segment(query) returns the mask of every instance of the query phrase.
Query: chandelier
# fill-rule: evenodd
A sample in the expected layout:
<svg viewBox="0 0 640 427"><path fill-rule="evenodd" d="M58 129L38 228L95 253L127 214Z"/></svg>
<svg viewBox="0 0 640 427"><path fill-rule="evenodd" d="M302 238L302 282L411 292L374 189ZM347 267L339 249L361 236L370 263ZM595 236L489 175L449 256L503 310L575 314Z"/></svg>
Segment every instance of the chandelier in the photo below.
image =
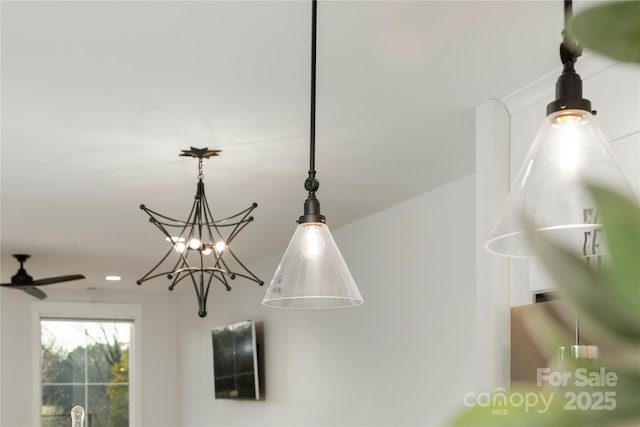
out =
<svg viewBox="0 0 640 427"><path fill-rule="evenodd" d="M206 304L212 282L221 284L228 291L232 290L229 281L241 277L254 282L261 286L265 284L245 266L234 253L231 248L232 240L254 219L250 214L258 206L254 202L250 207L230 217L215 221L205 195L202 166L203 159L218 156L221 150L200 149L192 147L188 150L182 150L181 156L198 158L198 179L196 195L187 220L182 221L165 216L148 208L144 204L139 207L149 215L149 221L157 227L164 236L168 246L167 252L151 270L136 282L139 285L148 280L163 276L170 280L169 290L172 291L182 280L192 284L198 300L198 315L203 318L207 316ZM170 260L176 258L175 262Z"/></svg>

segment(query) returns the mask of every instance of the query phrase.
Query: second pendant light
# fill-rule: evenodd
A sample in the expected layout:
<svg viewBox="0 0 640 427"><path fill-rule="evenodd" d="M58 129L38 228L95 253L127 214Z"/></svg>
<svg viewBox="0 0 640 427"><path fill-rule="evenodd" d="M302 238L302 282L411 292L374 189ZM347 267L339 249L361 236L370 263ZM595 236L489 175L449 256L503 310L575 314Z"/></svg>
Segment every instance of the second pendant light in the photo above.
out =
<svg viewBox="0 0 640 427"><path fill-rule="evenodd" d="M320 212L320 202L315 196L320 184L315 176L315 109L316 87L316 48L317 0L313 0L312 5L311 81L310 156L309 174L304 186L308 194L304 207L304 214L299 218L297 227L263 299L262 304L269 307L290 308L334 308L358 305L363 303L363 299L347 266L325 222L325 218Z"/></svg>
<svg viewBox="0 0 640 427"><path fill-rule="evenodd" d="M514 181L490 240L485 245L490 252L510 257L520 258L533 257L533 250L524 229L523 220L524 215L535 225L536 232L543 233L555 241L582 253L585 257L596 256L606 253L598 213L584 183L598 184L629 194L633 194L609 143L602 133L595 120L590 101L582 97L582 79L575 71L574 66L582 50L569 31L572 14L572 1L564 0L565 27L560 52L563 70L556 83L556 99L547 106L547 115Z"/></svg>

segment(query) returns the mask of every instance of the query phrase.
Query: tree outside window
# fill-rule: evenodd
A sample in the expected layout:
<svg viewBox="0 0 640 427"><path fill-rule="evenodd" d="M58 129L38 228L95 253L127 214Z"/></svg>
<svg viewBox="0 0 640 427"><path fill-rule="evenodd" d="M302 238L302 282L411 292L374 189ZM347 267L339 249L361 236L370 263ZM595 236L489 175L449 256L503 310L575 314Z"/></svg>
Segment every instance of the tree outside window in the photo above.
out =
<svg viewBox="0 0 640 427"><path fill-rule="evenodd" d="M114 321L106 321L41 319L41 368L42 390L41 415L42 427L68 427L70 422L70 411L73 406L79 405L85 408L85 427L129 427L129 357L132 322Z"/></svg>

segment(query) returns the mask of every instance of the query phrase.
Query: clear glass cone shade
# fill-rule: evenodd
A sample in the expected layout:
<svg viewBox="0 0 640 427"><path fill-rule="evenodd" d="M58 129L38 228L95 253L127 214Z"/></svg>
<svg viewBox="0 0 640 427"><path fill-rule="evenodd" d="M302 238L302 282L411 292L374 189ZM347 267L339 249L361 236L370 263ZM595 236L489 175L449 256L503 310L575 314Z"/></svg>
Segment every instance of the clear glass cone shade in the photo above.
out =
<svg viewBox="0 0 640 427"><path fill-rule="evenodd" d="M534 253L523 230L523 218L528 217L538 231L586 256L600 255L606 252L598 216L593 202L584 186L585 182L602 185L632 195L632 191L620 167L610 146L597 125L592 114L581 110L566 110L551 114L544 121L511 188L498 221L490 239L485 246L490 252L511 257L533 257Z"/></svg>
<svg viewBox="0 0 640 427"><path fill-rule="evenodd" d="M363 303L363 299L340 252L327 226L322 223L304 223L298 225L261 303L266 306L285 308L332 308L352 306Z"/></svg>

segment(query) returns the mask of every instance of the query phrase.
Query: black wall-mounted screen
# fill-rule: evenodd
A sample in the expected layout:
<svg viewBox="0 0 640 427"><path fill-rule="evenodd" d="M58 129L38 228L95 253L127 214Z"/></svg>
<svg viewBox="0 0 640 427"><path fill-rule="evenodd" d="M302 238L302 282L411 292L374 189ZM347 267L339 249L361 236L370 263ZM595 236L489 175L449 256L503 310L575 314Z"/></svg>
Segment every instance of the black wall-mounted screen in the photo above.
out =
<svg viewBox="0 0 640 427"><path fill-rule="evenodd" d="M212 334L215 399L260 399L259 385L257 344L255 323L251 320L241 322L213 329Z"/></svg>

